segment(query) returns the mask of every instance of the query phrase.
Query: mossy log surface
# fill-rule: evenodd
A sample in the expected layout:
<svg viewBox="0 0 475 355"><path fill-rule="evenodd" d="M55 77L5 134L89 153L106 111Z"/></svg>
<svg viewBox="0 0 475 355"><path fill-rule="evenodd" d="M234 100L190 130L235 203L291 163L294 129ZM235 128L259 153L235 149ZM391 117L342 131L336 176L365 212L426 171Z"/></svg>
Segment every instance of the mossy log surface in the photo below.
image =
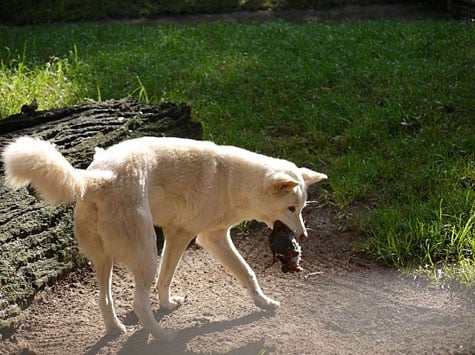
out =
<svg viewBox="0 0 475 355"><path fill-rule="evenodd" d="M3 164L0 163L0 246L0 331L4 336L13 330L21 316L21 311L31 303L36 292L86 261L78 250L73 234L73 206L61 204L51 205L40 201L26 189L13 191L6 187L3 178ZM191 121L190 109L186 104L176 105L171 103L155 104L140 103L131 99L122 99L103 102L88 102L61 109L14 115L0 121L0 150L18 136L29 135L46 139L56 144L58 148L75 167L86 168L92 160L95 146L106 147L123 140L143 136L173 136L200 139L202 132L200 123Z"/></svg>

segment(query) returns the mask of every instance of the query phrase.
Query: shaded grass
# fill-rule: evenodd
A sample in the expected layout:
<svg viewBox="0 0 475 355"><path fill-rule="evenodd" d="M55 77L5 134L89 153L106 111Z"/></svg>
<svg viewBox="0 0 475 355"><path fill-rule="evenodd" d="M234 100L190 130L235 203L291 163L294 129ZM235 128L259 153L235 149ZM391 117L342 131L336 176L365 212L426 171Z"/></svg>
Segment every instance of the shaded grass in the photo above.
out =
<svg viewBox="0 0 475 355"><path fill-rule="evenodd" d="M2 73L12 70L8 63L20 56L26 68L42 68L57 57L68 64L72 97L103 99L124 97L131 94L149 101L185 101L191 104L195 118L203 123L206 138L219 143L233 144L274 156L286 158L329 174L330 180L325 185L329 200L344 213L354 214L353 223L371 237L363 248L385 263L398 267L474 261L473 222L475 198L475 137L473 127L475 116L475 29L468 23L429 21L406 22L350 22L339 24L289 24L281 21L250 25L217 23L176 26L75 25L22 28L0 27L0 55L4 63Z"/></svg>

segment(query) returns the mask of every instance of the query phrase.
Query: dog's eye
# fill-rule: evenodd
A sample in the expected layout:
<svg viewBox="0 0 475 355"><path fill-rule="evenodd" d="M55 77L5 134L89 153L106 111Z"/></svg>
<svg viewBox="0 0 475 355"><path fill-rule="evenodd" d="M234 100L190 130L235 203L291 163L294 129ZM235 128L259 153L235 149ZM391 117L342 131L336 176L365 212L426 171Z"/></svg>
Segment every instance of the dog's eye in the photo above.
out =
<svg viewBox="0 0 475 355"><path fill-rule="evenodd" d="M289 206L288 209L289 211L294 212L296 211L296 207L294 206Z"/></svg>

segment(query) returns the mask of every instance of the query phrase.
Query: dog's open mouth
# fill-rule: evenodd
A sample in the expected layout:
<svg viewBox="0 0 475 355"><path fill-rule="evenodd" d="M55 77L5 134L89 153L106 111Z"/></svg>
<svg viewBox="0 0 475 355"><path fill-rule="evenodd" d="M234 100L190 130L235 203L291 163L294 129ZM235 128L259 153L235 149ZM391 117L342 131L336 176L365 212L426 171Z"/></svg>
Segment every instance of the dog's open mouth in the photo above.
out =
<svg viewBox="0 0 475 355"><path fill-rule="evenodd" d="M303 270L299 264L301 252L301 248L297 241L293 232L283 223L277 220L274 224L272 232L269 237L269 242L271 250L273 254L273 262L274 264L277 258L282 264L281 270L285 273L290 272L290 273L299 272Z"/></svg>

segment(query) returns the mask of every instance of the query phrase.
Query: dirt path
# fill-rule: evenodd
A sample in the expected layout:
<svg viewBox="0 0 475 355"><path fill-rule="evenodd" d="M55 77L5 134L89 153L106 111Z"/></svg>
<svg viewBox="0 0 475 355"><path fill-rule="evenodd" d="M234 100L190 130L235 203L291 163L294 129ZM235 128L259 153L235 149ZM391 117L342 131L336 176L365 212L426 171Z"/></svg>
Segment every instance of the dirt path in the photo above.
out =
<svg viewBox="0 0 475 355"><path fill-rule="evenodd" d="M256 23L274 20L282 20L296 23L307 22L335 21L338 22L348 20L406 20L429 19L444 19L448 18L448 14L431 6L423 6L417 2L413 3L404 3L360 5L352 5L332 7L321 9L300 9L268 11L238 11L229 13L217 14L196 14L174 15L163 15L152 18L140 18L125 20L121 19L117 20L107 20L106 23L125 23L133 25L155 24L159 23L184 24L221 21L219 22L244 23Z"/></svg>
<svg viewBox="0 0 475 355"><path fill-rule="evenodd" d="M52 288L40 293L25 314L26 319L14 336L0 344L4 348L0 353L45 354L203 354L215 353L234 354L464 354L475 353L475 295L473 290L455 290L417 283L398 272L383 267L354 252L352 245L359 239L332 222L333 210L309 207L306 214L307 225L313 230L310 240L303 245L303 274L282 274L277 264L266 269L271 259L267 241L268 232L261 227L252 228L250 235L235 234L234 239L237 246L256 272L263 288L267 294L281 301L282 305L275 313L262 312L254 306L243 290L230 275L201 249L192 247L186 252L173 283L173 291L188 296L186 303L174 312L165 314L158 309L156 316L163 326L179 330L176 339L170 342L154 342L140 326L131 308L133 290L130 275L123 267L116 270L113 287L118 314L127 326L128 333L115 338L106 338L97 303L98 292L91 268L78 270ZM153 304L158 305L157 295L153 294Z"/></svg>

